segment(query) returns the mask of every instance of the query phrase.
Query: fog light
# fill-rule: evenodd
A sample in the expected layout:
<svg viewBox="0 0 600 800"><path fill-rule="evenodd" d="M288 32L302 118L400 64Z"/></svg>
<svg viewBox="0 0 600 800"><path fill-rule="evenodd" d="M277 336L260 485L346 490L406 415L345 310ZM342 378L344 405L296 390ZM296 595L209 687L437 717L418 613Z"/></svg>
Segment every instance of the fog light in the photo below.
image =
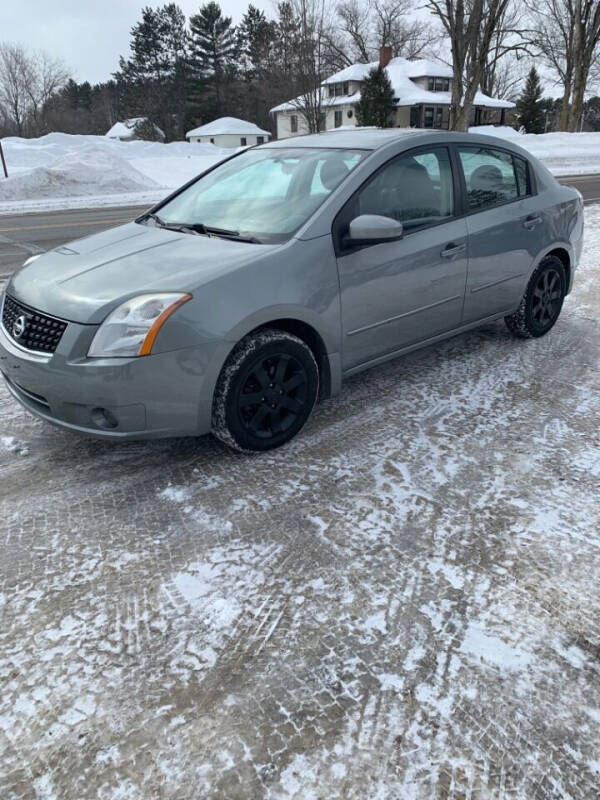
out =
<svg viewBox="0 0 600 800"><path fill-rule="evenodd" d="M114 415L107 409L103 408L94 408L91 413L92 420L96 426L105 429L115 429L118 425L118 421Z"/></svg>

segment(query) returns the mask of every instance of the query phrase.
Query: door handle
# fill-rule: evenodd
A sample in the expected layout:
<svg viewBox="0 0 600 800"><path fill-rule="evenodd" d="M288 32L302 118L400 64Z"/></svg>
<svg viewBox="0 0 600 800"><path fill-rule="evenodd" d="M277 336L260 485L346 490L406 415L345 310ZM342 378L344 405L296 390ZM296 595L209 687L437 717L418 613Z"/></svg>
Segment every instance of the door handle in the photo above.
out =
<svg viewBox="0 0 600 800"><path fill-rule="evenodd" d="M523 227L529 230L533 229L542 222L542 216L533 214L526 218L523 222Z"/></svg>
<svg viewBox="0 0 600 800"><path fill-rule="evenodd" d="M466 251L466 246L464 243L460 244L450 243L442 250L440 254L442 258L450 259Z"/></svg>

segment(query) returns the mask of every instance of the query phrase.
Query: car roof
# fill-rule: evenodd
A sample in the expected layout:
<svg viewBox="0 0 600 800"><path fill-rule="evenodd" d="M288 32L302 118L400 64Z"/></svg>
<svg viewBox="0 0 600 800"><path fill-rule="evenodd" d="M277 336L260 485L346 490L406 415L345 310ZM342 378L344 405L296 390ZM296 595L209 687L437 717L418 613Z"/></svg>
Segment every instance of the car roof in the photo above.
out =
<svg viewBox="0 0 600 800"><path fill-rule="evenodd" d="M387 146L402 143L408 146L420 146L432 143L459 142L500 147L517 153L532 160L531 154L525 151L513 140L486 134L459 132L435 129L431 130L419 128L392 128L380 129L367 127L355 129L345 128L314 134L308 134L272 141L259 146L261 148L332 148L378 150Z"/></svg>
<svg viewBox="0 0 600 800"><path fill-rule="evenodd" d="M353 130L349 128L333 130L315 134L307 134L269 142L261 147L317 147L359 149L377 149L393 141L398 141L415 135L424 133L423 129L415 129L393 128L380 129L367 127ZM442 131L429 132L436 134Z"/></svg>

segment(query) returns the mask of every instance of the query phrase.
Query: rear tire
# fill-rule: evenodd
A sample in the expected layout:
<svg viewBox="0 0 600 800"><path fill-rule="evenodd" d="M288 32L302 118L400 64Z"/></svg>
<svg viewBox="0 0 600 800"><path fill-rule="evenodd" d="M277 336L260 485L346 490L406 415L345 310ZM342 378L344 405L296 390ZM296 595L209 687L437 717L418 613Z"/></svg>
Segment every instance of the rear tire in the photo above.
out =
<svg viewBox="0 0 600 800"><path fill-rule="evenodd" d="M555 324L560 314L567 288L566 276L564 266L559 258L550 255L544 258L533 272L524 295L516 312L504 318L508 330L515 336L521 338L536 338L545 335Z"/></svg>
<svg viewBox="0 0 600 800"><path fill-rule="evenodd" d="M317 364L310 348L299 338L285 331L274 329L263 329L245 336L233 350L221 371L214 394L212 417L212 433L231 448L241 452L264 451L280 446L295 436L307 421L317 400L319 385L319 374Z"/></svg>

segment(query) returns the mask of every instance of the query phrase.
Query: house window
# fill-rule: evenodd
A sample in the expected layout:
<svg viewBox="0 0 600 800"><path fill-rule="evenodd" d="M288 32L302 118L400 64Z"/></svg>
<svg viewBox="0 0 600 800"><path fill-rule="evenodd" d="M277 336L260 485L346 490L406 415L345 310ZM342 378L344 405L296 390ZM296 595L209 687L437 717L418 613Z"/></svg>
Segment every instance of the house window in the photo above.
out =
<svg viewBox="0 0 600 800"><path fill-rule="evenodd" d="M324 131L327 129L326 124L326 113L322 113L320 114L319 115L319 131Z"/></svg>
<svg viewBox="0 0 600 800"><path fill-rule="evenodd" d="M247 139L246 137L242 137L241 136L240 141L241 146L246 146L247 144Z"/></svg>
<svg viewBox="0 0 600 800"><path fill-rule="evenodd" d="M214 138L210 138L210 143L214 144L214 140L215 142Z"/></svg>
<svg viewBox="0 0 600 800"><path fill-rule="evenodd" d="M449 91L450 85L450 81L448 78L430 77L428 80L428 90L438 92L445 91Z"/></svg>
<svg viewBox="0 0 600 800"><path fill-rule="evenodd" d="M337 128L341 126L342 124L342 110L335 110L334 115L334 127Z"/></svg>
<svg viewBox="0 0 600 800"><path fill-rule="evenodd" d="M425 107L424 111L424 115L423 128L433 128L434 116L434 107Z"/></svg>
<svg viewBox="0 0 600 800"><path fill-rule="evenodd" d="M329 84L328 87L328 96L330 97L334 97L335 93L335 88L333 84Z"/></svg>
<svg viewBox="0 0 600 800"><path fill-rule="evenodd" d="M264 143L264 136L257 136L257 144L259 145Z"/></svg>
<svg viewBox="0 0 600 800"><path fill-rule="evenodd" d="M298 132L298 119L297 115L292 115L290 119L290 124L291 132L294 133Z"/></svg>
<svg viewBox="0 0 600 800"><path fill-rule="evenodd" d="M344 95L348 95L349 93L349 82L347 81L343 83L343 93Z"/></svg>

